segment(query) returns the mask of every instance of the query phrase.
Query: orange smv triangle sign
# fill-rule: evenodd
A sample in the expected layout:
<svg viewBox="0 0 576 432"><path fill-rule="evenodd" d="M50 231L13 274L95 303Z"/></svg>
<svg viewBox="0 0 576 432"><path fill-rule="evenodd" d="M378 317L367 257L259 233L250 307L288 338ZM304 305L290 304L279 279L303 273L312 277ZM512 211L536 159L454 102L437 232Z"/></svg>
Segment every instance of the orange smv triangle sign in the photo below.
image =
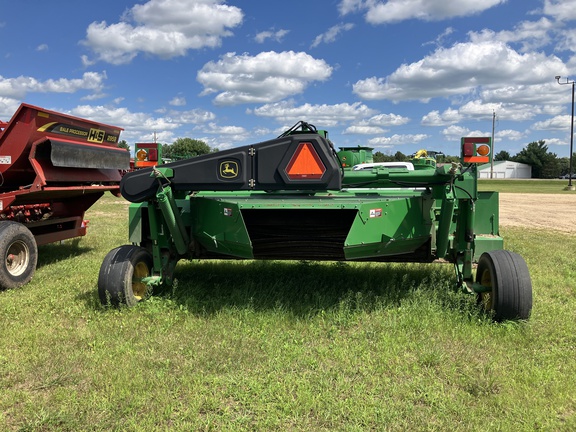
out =
<svg viewBox="0 0 576 432"><path fill-rule="evenodd" d="M326 170L325 166L322 162L312 143L308 142L302 142L299 145L287 166L286 171L288 178L292 180L313 179L320 179Z"/></svg>

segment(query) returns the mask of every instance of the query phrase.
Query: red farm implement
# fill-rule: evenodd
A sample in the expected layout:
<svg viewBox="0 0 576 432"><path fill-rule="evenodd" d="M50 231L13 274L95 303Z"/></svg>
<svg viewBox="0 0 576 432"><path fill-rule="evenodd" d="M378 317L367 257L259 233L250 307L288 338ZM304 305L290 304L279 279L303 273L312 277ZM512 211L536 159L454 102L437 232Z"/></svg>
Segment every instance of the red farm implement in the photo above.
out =
<svg viewBox="0 0 576 432"><path fill-rule="evenodd" d="M107 191L118 194L122 170L129 169L129 152L118 147L120 128L47 110L32 105L22 104L8 123L0 121L0 289L13 288L27 283L32 277L36 267L37 246L62 240L85 235L86 229L85 212Z"/></svg>

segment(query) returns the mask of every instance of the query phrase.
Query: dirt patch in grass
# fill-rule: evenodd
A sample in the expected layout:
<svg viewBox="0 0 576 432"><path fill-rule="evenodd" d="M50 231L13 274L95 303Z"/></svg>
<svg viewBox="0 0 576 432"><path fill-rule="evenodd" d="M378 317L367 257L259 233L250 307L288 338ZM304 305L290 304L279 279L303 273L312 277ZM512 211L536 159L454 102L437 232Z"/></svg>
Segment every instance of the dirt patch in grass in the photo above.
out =
<svg viewBox="0 0 576 432"><path fill-rule="evenodd" d="M549 229L567 233L571 233L576 234L576 192L572 195L564 194L542 194L500 193L500 226L505 227L527 227L541 229Z"/></svg>

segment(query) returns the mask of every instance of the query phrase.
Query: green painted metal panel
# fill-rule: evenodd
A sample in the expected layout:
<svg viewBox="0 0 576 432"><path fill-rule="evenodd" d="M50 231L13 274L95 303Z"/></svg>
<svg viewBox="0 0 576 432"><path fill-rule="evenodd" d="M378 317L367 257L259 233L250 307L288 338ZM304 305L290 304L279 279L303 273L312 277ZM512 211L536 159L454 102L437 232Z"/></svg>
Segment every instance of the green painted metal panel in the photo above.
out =
<svg viewBox="0 0 576 432"><path fill-rule="evenodd" d="M142 207L147 206L147 203L142 203L138 204L131 204L129 207L129 242L136 244L141 244L143 240L144 225L142 213Z"/></svg>
<svg viewBox="0 0 576 432"><path fill-rule="evenodd" d="M357 215L345 243L345 253L347 259L361 259L373 257L383 257L395 255L412 253L431 239L433 225L431 215L431 210L433 199L428 195L399 198L389 198L365 202L359 205Z"/></svg>
<svg viewBox="0 0 576 432"><path fill-rule="evenodd" d="M193 238L208 251L220 254L249 259L253 258L251 243L238 204L233 202L221 199L212 199L204 197L191 197L190 202L190 210L192 233Z"/></svg>
<svg viewBox="0 0 576 432"><path fill-rule="evenodd" d="M476 203L476 215L474 229L477 234L484 234L499 235L499 196L498 192L478 192L478 200Z"/></svg>
<svg viewBox="0 0 576 432"><path fill-rule="evenodd" d="M356 215L341 245L345 259L365 259L373 257L385 257L400 254L409 254L431 241L433 228L432 209L434 201L430 192L425 190L404 190L380 192L376 190L347 190L339 192L310 194L268 194L259 192L235 194L220 192L204 192L191 198L192 227L194 239L211 252L243 257L252 258L251 240L241 211L268 212L260 220L275 219L286 215L285 211L302 210L302 221L299 212L293 213L294 217L286 222L285 229L289 229L289 225L304 227L303 223L310 223L310 210L325 211L354 211ZM332 222L325 219L317 219L317 229L321 230Z"/></svg>
<svg viewBox="0 0 576 432"><path fill-rule="evenodd" d="M482 253L494 250L500 250L504 249L504 241L502 237L493 235L477 235L475 239L474 262L478 260L482 254Z"/></svg>
<svg viewBox="0 0 576 432"><path fill-rule="evenodd" d="M299 192L269 193L262 191L222 192L201 192L176 201L185 225L189 228L194 241L211 253L249 259L254 258L251 240L242 214L242 210L308 209L353 210L357 212L343 246L345 259L366 259L413 253L418 248L428 247L430 255L435 253L436 233L442 200L436 199L437 193L428 189L418 188L393 190L389 189L349 188L341 191L306 193ZM475 258L483 251L502 248L502 240L498 235L498 194L494 192L481 192L475 206L474 229L478 237ZM129 211L129 237L131 242L141 244L147 240L146 236L151 230L156 233L161 247L170 247L170 235L162 217L157 227L149 227L148 203L131 204ZM463 239L455 236L458 218L462 219L457 201L455 213L450 226L450 248L462 249ZM458 245L453 238L460 238Z"/></svg>
<svg viewBox="0 0 576 432"><path fill-rule="evenodd" d="M160 212L154 205L146 201L141 203L132 203L129 207L129 241L134 244L144 245L150 242L156 242L159 247L164 248L170 248L173 242L164 218L159 216ZM176 205L185 228L190 226L190 216L189 203L187 199L177 199Z"/></svg>

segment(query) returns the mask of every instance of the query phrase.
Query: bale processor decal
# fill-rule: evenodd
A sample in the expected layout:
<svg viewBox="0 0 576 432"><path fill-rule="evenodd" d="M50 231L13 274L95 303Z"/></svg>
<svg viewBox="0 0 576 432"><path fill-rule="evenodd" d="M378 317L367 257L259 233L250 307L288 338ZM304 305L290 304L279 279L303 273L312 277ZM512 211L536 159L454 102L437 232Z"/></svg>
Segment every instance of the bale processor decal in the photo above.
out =
<svg viewBox="0 0 576 432"><path fill-rule="evenodd" d="M63 123L55 122L50 122L38 128L37 132L45 132L72 137L76 139L79 138L91 143L101 144L105 142L114 144L118 142L120 131L118 130L108 131L96 128L84 128Z"/></svg>

